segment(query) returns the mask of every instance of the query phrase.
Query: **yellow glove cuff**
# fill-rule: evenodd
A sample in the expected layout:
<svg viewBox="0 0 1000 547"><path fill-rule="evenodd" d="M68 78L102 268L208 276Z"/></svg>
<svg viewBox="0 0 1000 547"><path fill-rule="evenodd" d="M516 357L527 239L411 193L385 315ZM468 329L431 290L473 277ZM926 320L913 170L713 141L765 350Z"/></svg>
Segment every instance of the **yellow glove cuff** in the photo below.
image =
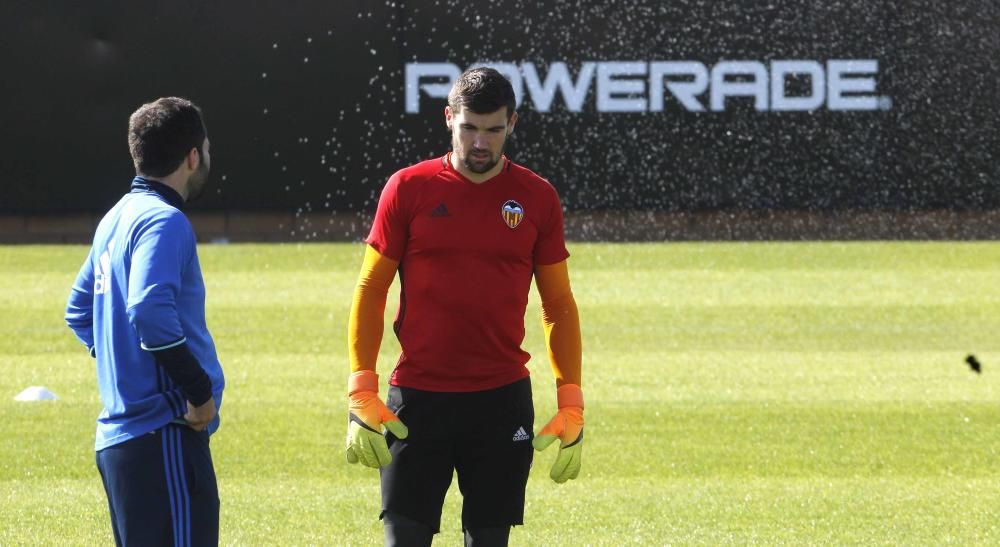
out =
<svg viewBox="0 0 1000 547"><path fill-rule="evenodd" d="M348 382L348 394L351 395L361 391L370 391L378 393L378 376L373 370L363 370L352 373L349 377Z"/></svg>
<svg viewBox="0 0 1000 547"><path fill-rule="evenodd" d="M573 407L584 408L584 401L582 389L576 384L565 384L557 389L557 402L558 408Z"/></svg>

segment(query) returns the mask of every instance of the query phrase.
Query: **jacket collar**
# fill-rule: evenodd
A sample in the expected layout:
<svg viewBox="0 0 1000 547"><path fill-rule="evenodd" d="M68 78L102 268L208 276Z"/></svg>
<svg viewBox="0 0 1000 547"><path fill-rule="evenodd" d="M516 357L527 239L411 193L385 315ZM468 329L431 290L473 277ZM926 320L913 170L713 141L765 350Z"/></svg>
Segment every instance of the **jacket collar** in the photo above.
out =
<svg viewBox="0 0 1000 547"><path fill-rule="evenodd" d="M139 176L136 176L131 183L131 193L150 192L157 194L161 197L168 203L179 210L183 208L184 201L179 193L168 185L158 181Z"/></svg>

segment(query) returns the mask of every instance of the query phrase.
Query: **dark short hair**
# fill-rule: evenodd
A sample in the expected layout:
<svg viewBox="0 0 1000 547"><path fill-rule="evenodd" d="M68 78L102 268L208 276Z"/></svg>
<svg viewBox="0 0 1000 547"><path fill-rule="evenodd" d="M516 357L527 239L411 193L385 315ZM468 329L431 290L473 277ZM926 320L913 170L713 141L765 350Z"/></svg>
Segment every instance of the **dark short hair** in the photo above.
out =
<svg viewBox="0 0 1000 547"><path fill-rule="evenodd" d="M164 97L143 105L130 115L128 139L130 152L137 172L154 177L164 177L174 172L182 163L192 148L196 148L201 152L207 133L200 108L187 99L175 97Z"/></svg>
<svg viewBox="0 0 1000 547"><path fill-rule="evenodd" d="M463 107L477 114L486 114L494 112L503 107L507 107L507 115L508 121L516 110L516 99L512 85L500 72L492 68L484 67L479 67L467 70L459 76L453 85L448 97L448 105L456 113L460 112Z"/></svg>

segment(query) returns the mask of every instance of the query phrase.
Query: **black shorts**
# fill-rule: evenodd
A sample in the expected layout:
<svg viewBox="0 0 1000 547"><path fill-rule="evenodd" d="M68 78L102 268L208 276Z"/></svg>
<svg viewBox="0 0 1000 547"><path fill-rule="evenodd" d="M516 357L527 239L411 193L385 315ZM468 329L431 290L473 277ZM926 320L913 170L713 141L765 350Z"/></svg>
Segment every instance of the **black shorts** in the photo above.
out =
<svg viewBox="0 0 1000 547"><path fill-rule="evenodd" d="M509 385L487 391L464 393L431 392L390 386L386 405L397 414L410 431L407 439L398 439L390 433L387 438L393 462L381 469L382 515L389 510L430 526L435 532L439 531L443 503L453 475L457 471L460 490L463 496L462 529L523 525L525 490L533 455L531 443L534 417L530 380L526 378Z"/></svg>
<svg viewBox="0 0 1000 547"><path fill-rule="evenodd" d="M108 499L114 537L117 545L170 546L190 546L217 545L219 530L219 501L216 478L209 447L209 433L195 431L186 426L172 424L155 431L103 449L96 453L96 459Z"/></svg>

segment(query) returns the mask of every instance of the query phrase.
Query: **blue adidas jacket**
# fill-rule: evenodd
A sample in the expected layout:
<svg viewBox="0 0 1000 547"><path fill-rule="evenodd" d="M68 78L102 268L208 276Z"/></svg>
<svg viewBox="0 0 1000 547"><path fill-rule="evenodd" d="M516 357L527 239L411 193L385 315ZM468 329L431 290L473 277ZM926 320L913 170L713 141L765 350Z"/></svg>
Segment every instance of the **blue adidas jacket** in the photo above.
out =
<svg viewBox="0 0 1000 547"><path fill-rule="evenodd" d="M196 251L196 239L192 226L181 210L183 202L178 192L161 183L136 176L131 190L109 211L98 225L91 250L78 275L70 294L66 312L66 323L96 358L99 389L104 408L97 420L96 451L120 443L162 427L186 413L186 401L180 391L156 362L151 352L170 348L185 343L211 380L213 397L221 409L224 377L205 318L205 288ZM218 416L208 427L209 434L218 429L219 420Z"/></svg>

